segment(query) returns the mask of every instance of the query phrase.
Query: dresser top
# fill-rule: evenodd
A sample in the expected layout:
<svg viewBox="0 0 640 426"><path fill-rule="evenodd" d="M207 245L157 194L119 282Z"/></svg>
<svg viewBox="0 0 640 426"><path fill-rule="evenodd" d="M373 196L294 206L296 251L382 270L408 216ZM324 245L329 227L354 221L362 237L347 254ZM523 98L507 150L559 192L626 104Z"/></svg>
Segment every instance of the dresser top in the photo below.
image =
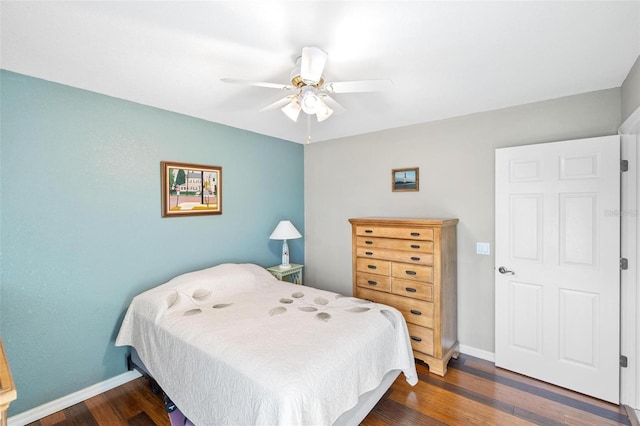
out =
<svg viewBox="0 0 640 426"><path fill-rule="evenodd" d="M453 226L458 223L458 219L452 218L412 218L390 217L369 217L365 218L352 218L348 221L353 225L373 225L396 226L436 226L438 227Z"/></svg>

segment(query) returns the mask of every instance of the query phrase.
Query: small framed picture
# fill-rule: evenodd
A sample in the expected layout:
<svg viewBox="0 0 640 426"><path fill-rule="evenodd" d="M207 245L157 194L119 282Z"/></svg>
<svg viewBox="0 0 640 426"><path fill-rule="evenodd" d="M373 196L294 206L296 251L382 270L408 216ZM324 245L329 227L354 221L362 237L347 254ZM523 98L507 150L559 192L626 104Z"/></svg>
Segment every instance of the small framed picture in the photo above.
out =
<svg viewBox="0 0 640 426"><path fill-rule="evenodd" d="M419 170L418 166L413 168L393 169L392 172L392 192L400 192L419 191Z"/></svg>
<svg viewBox="0 0 640 426"><path fill-rule="evenodd" d="M211 215L222 214L222 168L218 166L211 166L170 162L162 161L161 165L162 193L162 217L174 217L198 215Z"/></svg>

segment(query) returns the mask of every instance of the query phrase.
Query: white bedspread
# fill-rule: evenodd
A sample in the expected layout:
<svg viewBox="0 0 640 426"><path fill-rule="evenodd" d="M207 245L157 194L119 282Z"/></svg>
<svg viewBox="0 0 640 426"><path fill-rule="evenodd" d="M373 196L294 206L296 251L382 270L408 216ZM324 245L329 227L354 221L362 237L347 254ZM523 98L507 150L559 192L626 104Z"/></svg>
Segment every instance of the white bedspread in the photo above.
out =
<svg viewBox="0 0 640 426"><path fill-rule="evenodd" d="M196 425L331 425L343 412L355 406L360 395L378 386L386 373L392 370L402 370L408 383L417 384L417 376L406 324L400 313L391 307L308 287L278 281L260 266L249 264L224 264L215 267L182 275L134 298L125 317L115 344L133 346L153 377L184 414Z"/></svg>

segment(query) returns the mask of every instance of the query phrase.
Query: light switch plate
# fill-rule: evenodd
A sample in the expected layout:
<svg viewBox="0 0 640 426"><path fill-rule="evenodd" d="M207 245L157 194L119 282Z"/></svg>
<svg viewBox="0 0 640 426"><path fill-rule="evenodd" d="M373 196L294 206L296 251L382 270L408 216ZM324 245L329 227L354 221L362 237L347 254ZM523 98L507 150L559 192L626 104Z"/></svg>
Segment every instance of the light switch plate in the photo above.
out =
<svg viewBox="0 0 640 426"><path fill-rule="evenodd" d="M482 255L490 255L490 243L486 242L477 242L476 245L476 253Z"/></svg>

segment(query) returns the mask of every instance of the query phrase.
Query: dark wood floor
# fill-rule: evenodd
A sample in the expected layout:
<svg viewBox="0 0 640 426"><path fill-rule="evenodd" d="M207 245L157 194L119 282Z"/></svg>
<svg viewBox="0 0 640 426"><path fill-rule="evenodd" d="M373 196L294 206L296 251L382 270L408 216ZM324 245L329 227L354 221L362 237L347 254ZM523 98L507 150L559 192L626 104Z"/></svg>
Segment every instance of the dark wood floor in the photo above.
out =
<svg viewBox="0 0 640 426"><path fill-rule="evenodd" d="M418 364L419 382L415 387L408 386L402 374L361 425L370 426L425 425L610 425L636 425L635 419L628 417L624 408L575 393L510 372L496 368L493 363L462 354L459 359L450 361L448 374L443 378L429 373L426 365ZM140 378L35 422L33 426L66 425L149 425L170 426L161 397L151 392L147 380Z"/></svg>

